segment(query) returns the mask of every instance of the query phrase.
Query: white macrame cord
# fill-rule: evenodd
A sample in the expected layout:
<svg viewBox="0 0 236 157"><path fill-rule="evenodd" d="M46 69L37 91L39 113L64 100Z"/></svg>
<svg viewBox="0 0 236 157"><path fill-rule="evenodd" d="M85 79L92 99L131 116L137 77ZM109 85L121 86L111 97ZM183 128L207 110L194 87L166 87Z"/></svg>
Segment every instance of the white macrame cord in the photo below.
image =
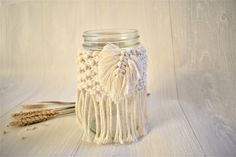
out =
<svg viewBox="0 0 236 157"><path fill-rule="evenodd" d="M84 50L80 51L77 57L78 76L78 80L76 108L76 114L77 120L83 131L83 135L82 139L89 142L94 142L98 144L117 143L133 142L146 133L145 124L147 119L146 98L146 79L147 57L145 48L141 45L125 49L124 50L113 44L108 44L100 51Z"/></svg>

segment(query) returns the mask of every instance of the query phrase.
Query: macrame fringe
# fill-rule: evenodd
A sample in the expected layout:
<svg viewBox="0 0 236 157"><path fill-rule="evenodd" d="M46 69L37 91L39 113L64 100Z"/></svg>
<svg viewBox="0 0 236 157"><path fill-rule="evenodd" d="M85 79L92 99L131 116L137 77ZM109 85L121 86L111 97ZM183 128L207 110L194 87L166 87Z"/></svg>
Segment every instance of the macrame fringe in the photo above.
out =
<svg viewBox="0 0 236 157"><path fill-rule="evenodd" d="M135 92L130 96L123 99L118 103L113 102L110 97L100 95L100 100L95 100L96 96L80 89L78 92L78 99L76 105L77 120L82 127L83 131L84 131L82 139L89 142L94 142L98 144L118 143L122 144L128 142L132 142L137 141L138 138L146 134L145 125L146 117L145 119L146 105L146 90L139 91Z"/></svg>

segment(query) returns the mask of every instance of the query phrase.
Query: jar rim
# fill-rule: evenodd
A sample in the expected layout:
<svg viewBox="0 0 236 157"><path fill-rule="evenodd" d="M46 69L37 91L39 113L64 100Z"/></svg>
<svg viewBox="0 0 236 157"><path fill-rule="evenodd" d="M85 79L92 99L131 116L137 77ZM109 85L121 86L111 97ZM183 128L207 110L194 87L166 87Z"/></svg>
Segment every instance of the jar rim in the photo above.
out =
<svg viewBox="0 0 236 157"><path fill-rule="evenodd" d="M113 29L104 29L88 30L83 32L83 36L93 36L108 35L125 35L134 34L138 34L138 30L134 29L125 29L115 28Z"/></svg>
<svg viewBox="0 0 236 157"><path fill-rule="evenodd" d="M111 43L117 45L122 48L130 47L139 44L139 37L138 30L134 29L125 29L115 28L113 29L106 29L88 30L84 32L83 31L83 36L84 40L83 47L87 49L92 49L101 50L107 43Z"/></svg>

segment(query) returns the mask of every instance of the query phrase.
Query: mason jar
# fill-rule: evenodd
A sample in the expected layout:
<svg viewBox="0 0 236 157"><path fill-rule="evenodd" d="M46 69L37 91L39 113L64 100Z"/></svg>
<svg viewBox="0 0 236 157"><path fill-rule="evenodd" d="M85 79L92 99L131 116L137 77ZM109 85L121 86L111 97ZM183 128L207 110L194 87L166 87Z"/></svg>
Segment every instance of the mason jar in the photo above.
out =
<svg viewBox="0 0 236 157"><path fill-rule="evenodd" d="M118 143L122 144L125 143L137 141L142 136L146 134L147 109L146 102L147 97L146 88L146 84L147 59L146 50L139 41L139 34L137 30L133 29L105 29L103 30L93 30L85 31L83 34L84 41L82 47L79 51L77 57L77 73L78 77L77 88L76 113L77 122L83 131L82 140L99 144Z"/></svg>

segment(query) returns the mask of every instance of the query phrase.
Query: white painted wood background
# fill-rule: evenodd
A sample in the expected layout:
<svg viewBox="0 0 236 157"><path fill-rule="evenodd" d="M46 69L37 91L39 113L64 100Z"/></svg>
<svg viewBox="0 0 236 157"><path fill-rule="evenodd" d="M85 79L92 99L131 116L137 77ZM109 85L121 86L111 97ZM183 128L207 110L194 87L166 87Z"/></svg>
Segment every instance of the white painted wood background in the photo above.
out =
<svg viewBox="0 0 236 157"><path fill-rule="evenodd" d="M0 95L1 115L0 156L6 157L20 156L24 157L29 156L90 156L102 157L109 156L117 157L136 156L140 157L173 156L214 156L231 157L236 156L236 0L230 0L115 0L1 0L0 5ZM6 127L12 112L18 110L21 103L43 100L52 100L75 101L76 89L75 55L82 42L82 32L87 29L114 28L137 28L141 35L141 41L148 51L149 60L148 65L148 89L151 95L148 99L149 125L149 134L136 143L127 145L110 145L100 146L81 142L81 132L75 122L75 117L71 116L53 120L37 125L37 129L28 132L26 128L13 129ZM27 138L22 140L22 136ZM4 130L8 133L3 134Z"/></svg>

